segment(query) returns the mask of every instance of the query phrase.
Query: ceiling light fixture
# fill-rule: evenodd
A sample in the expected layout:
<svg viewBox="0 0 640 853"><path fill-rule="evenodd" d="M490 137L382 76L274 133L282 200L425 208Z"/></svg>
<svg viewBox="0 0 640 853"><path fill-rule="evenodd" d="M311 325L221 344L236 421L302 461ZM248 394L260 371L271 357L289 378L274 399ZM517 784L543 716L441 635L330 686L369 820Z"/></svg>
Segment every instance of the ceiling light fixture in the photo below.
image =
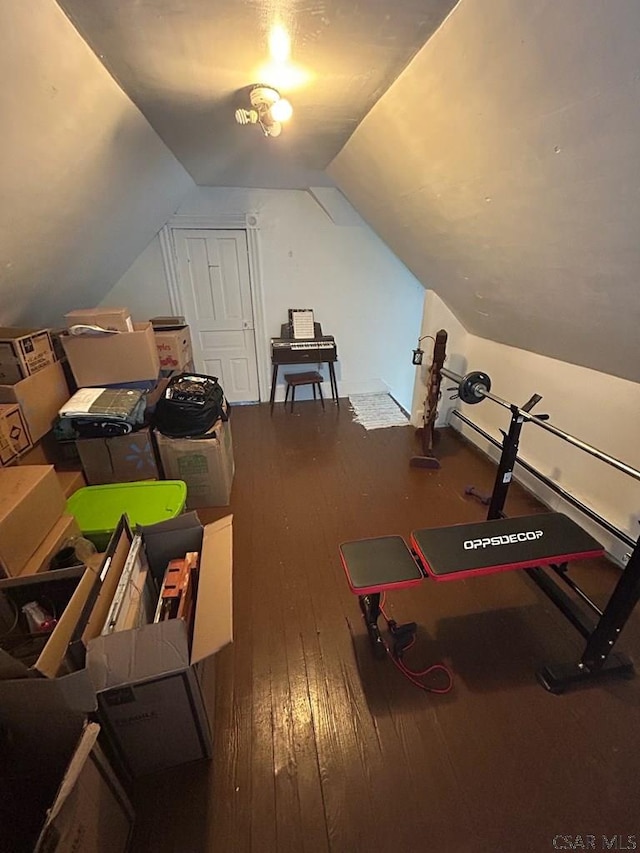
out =
<svg viewBox="0 0 640 853"><path fill-rule="evenodd" d="M240 124L259 124L266 136L276 137L280 135L282 128L282 122L286 121L291 117L293 110L289 101L281 97L279 92L275 88L263 85L256 85L251 88L249 95L251 109L238 108L235 112L235 119Z"/></svg>

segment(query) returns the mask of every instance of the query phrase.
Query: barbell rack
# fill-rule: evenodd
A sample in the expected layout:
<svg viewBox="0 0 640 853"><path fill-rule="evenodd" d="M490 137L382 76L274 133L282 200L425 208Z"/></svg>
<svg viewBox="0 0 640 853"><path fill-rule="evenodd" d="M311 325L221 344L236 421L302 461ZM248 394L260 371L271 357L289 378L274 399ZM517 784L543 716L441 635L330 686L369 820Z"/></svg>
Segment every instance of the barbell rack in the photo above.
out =
<svg viewBox="0 0 640 853"><path fill-rule="evenodd" d="M519 418L535 424L538 426L611 466L640 481L640 471L565 431L496 395L483 382L479 381L470 384L470 388L478 399L474 402L480 402L484 397L509 410ZM457 383L460 389L475 374L469 374L465 377L446 368L442 368L441 372L443 376Z"/></svg>
<svg viewBox="0 0 640 853"><path fill-rule="evenodd" d="M605 530L630 548L634 548L636 543L633 539L606 519L537 469L521 457L517 456L516 463L556 494L587 516ZM455 408L449 413L475 431L494 447L501 451L502 443Z"/></svg>
<svg viewBox="0 0 640 853"><path fill-rule="evenodd" d="M632 677L634 673L633 661L613 649L624 626L640 598L640 539L635 543L573 498L571 502L632 547L628 562L603 609L598 608L577 584L566 576L567 564L549 566L556 580L539 566L525 568L526 573L585 638L586 646L578 662L546 667L538 673L538 678L545 688L555 693L562 692L569 687L613 675ZM536 393L521 407L507 401L491 391L491 380L487 373L476 371L463 376L443 367L440 374L457 384L456 397L469 404L476 404L488 398L511 413L510 425L501 446L501 455L486 520L505 518L504 508L515 465L522 464L558 493L560 489L517 457L521 430L525 422L532 423L610 466L640 482L639 470L549 423L546 415L532 415L531 410L543 398ZM557 584L563 580L592 612L587 613ZM494 444L494 439L460 414L455 413ZM594 622L593 613L600 617Z"/></svg>

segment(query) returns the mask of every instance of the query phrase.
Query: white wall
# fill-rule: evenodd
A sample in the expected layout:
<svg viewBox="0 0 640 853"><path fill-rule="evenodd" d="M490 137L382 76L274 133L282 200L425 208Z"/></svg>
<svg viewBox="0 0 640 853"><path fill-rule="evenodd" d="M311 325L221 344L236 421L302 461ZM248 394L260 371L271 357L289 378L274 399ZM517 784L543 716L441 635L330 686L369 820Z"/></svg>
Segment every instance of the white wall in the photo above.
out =
<svg viewBox="0 0 640 853"><path fill-rule="evenodd" d="M143 322L154 316L166 316L172 314L162 254L159 240L156 235L149 244L99 304L105 306L124 306L129 308L135 322Z"/></svg>
<svg viewBox="0 0 640 853"><path fill-rule="evenodd" d="M0 143L0 324L54 324L70 308L95 306L148 243L194 182L95 56L53 0L0 3L0 113L2 128Z"/></svg>
<svg viewBox="0 0 640 853"><path fill-rule="evenodd" d="M447 366L459 374L479 369L490 375L494 394L521 406L536 392L544 398L532 413L548 413L553 425L635 468L640 470L640 443L638 439L640 404L640 384L483 339L465 332L437 297L430 295L422 334L433 334L440 326L450 331ZM582 501L635 540L640 532L640 482L621 473L536 426L530 424L523 427L519 455L567 491ZM497 439L501 439L499 429L508 429L510 413L489 400L475 405L456 403L463 414ZM525 473L520 478L552 507L565 509L602 541L616 558L622 561L628 549L571 510L562 507L562 500ZM489 450L486 442L454 417L449 422L483 448ZM493 483L476 485L489 492ZM443 409L448 406L447 394L443 394ZM443 380L443 389L453 384L447 380Z"/></svg>
<svg viewBox="0 0 640 853"><path fill-rule="evenodd" d="M326 334L335 335L339 358L336 370L341 396L388 389L406 410L410 410L415 376L410 355L420 327L424 289L366 224L345 226L335 224L310 193L305 191L208 188L194 188L180 208L177 215L208 217L235 214L253 214L258 218L261 269L264 295L264 311L267 337L277 336L290 307L312 307ZM146 317L166 308L166 296L157 292L157 246L151 246L105 299L105 303L136 305L136 313L147 303ZM268 345L258 342L258 351L268 352ZM342 215L345 201L340 198ZM278 398L284 395L280 384ZM351 221L361 221L355 214Z"/></svg>

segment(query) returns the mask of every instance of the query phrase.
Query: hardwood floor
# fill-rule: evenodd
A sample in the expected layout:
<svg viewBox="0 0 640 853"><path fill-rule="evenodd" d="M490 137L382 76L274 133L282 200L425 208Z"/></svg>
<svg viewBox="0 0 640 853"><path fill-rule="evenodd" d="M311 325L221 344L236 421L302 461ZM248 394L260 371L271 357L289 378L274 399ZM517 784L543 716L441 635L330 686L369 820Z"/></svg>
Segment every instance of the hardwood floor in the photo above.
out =
<svg viewBox="0 0 640 853"><path fill-rule="evenodd" d="M490 492L494 467L448 430L440 438L438 452L443 467L438 472L409 468L408 459L417 449L413 430L405 426L368 432L352 422L346 399L340 411L311 402L298 403L292 415L279 404L270 418L268 405L232 409L236 470L231 509L234 515L234 642L203 668L204 691L213 720L215 759L138 781L135 793L138 820L133 851L256 853L339 853L409 851L553 851L555 836L594 836L595 849L604 849L602 838L640 836L637 800L640 751L640 678L555 697L537 685L534 673L544 663L575 660L582 648L578 634L523 573L505 573L447 584L426 583L388 595L388 609L398 621L418 621L418 640L407 660L417 668L442 659L454 671L454 689L447 695L426 695L406 681L388 660L374 660L356 599L348 589L338 555L339 542L393 533L408 537L412 529L483 519L487 509L463 493L469 483ZM615 581L618 571L601 560L583 564L572 573L600 600ZM542 509L530 496L514 486L508 505L509 515L525 515ZM640 616L633 614L619 645L632 656L640 644ZM204 523L229 512L225 508L200 512Z"/></svg>

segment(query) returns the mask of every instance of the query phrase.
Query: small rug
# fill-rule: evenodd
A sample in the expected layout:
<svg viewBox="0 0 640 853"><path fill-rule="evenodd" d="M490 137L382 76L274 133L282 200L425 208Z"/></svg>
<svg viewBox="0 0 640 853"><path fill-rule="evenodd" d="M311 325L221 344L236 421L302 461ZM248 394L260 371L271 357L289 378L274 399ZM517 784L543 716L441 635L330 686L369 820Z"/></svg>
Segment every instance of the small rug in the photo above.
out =
<svg viewBox="0 0 640 853"><path fill-rule="evenodd" d="M393 399L386 393L371 393L354 395L349 397L350 406L354 414L353 420L368 430L397 426L405 426L409 424L408 418Z"/></svg>

